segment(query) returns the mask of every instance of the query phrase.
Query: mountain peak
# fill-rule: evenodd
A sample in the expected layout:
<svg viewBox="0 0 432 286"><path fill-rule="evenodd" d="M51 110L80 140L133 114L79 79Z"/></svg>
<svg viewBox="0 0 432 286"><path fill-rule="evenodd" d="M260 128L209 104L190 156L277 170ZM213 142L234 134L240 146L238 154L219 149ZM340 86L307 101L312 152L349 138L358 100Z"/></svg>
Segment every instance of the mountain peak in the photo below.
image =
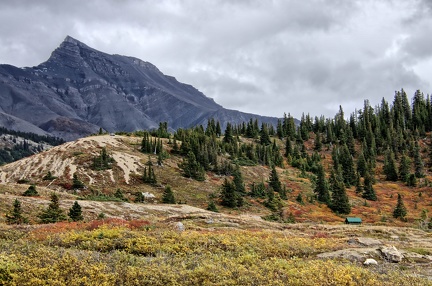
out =
<svg viewBox="0 0 432 286"><path fill-rule="evenodd" d="M63 47L69 45L77 46L82 48L84 47L90 49L91 49L90 47L76 39L68 35L67 35L63 41L60 45L60 47Z"/></svg>
<svg viewBox="0 0 432 286"><path fill-rule="evenodd" d="M67 42L76 44L80 43L79 41L72 37L68 35L67 35L64 40L63 42Z"/></svg>

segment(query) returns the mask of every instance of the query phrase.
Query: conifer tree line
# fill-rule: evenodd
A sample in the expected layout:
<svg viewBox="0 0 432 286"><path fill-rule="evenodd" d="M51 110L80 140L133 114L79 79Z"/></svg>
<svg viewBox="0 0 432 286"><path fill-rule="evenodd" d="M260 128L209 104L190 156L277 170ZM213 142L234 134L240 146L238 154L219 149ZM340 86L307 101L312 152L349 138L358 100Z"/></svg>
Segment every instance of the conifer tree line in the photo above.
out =
<svg viewBox="0 0 432 286"><path fill-rule="evenodd" d="M210 118L205 127L201 125L188 129L178 129L171 138L166 123L160 125L158 131L144 132L141 147L143 153L156 154L163 152L162 137L169 138L173 153L183 157L183 162L179 165L183 171L183 175L200 181L205 180L208 171L227 176L234 176L236 171L235 165L244 166L261 164L271 167L284 167L284 162L301 170L301 176L309 176L314 180L316 198L319 202L327 204L334 212L345 214L351 210L345 188L354 187L358 195L366 200L380 200L374 189L377 175L389 181L400 181L410 186L416 186L425 173L425 168L432 168L432 140L425 135L432 130L432 103L429 95L425 97L421 91L416 91L411 101L403 89L395 93L392 104L383 99L379 105L372 107L366 99L363 108L345 116L342 106L334 118L314 117L303 114L298 123L291 115L284 115L275 126L252 120L235 125L228 122L223 132L219 122ZM273 184L270 179L268 187L263 183L257 182L252 184L249 194L254 197L268 197L269 187L283 200L286 195L283 188ZM221 192L232 197L229 204L222 199L222 205L239 206L243 204L241 198L245 192L236 190L232 181L228 180L223 184ZM324 166L321 158L323 150L331 153L332 163ZM382 173L377 173L377 162L383 165ZM419 139L429 144L420 146Z"/></svg>
<svg viewBox="0 0 432 286"><path fill-rule="evenodd" d="M391 105L384 98L379 105L373 109L366 99L363 108L351 114L347 120L341 106L334 118L315 117L313 121L309 115L302 115L298 128L292 125L293 118L285 115L283 119L278 122L277 129L277 134L281 139L285 137L285 154L290 164L302 170L309 171L316 175L315 191L318 201L328 204L336 213L349 213L348 202L346 202L344 187L355 186L357 193L367 200L378 200L373 186L376 180L374 176L383 175L387 181L401 181L410 186L415 186L418 179L424 177L425 167L432 168L432 145L431 138L426 138L428 132L432 131L432 105L430 96L425 97L420 91L416 91L410 103L404 89L396 92ZM325 175L319 154L324 148L332 153L332 166L328 166L331 172L329 183ZM376 165L379 157L384 158L383 167L383 174L376 173ZM313 149L306 152L304 142L309 139L315 140ZM428 142L427 154L420 149L419 139L426 139L422 142Z"/></svg>
<svg viewBox="0 0 432 286"><path fill-rule="evenodd" d="M67 216L64 212L60 207L60 203L59 196L53 192L50 197L50 202L48 206L37 215L39 223L54 223L68 220L68 216L70 221L81 221L84 219L81 207L76 200L70 209ZM29 219L23 213L21 200L15 199L13 203L12 208L6 215L6 224L24 224L29 222ZM29 196L29 192L30 193L35 196L38 195L36 188L33 184L27 191L23 193L23 196Z"/></svg>
<svg viewBox="0 0 432 286"><path fill-rule="evenodd" d="M63 139L55 137L40 135L33 133L10 130L0 126L0 135L11 135L11 136L24 138L23 142L19 143L16 142L16 138L13 139L14 145L12 148L0 148L0 165L6 164L34 154L43 151L42 143L46 143L55 146L62 144L65 142ZM34 147L30 146L27 140L30 140L36 143L39 143L39 145Z"/></svg>

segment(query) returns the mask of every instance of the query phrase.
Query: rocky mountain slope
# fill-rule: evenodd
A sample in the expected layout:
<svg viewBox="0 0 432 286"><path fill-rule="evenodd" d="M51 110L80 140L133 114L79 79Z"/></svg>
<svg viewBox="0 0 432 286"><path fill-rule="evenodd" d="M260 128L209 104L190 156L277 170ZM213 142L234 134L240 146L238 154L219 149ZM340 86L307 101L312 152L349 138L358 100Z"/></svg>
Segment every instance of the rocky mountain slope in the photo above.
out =
<svg viewBox="0 0 432 286"><path fill-rule="evenodd" d="M47 61L35 67L19 68L9 65L0 65L0 125L10 129L30 131L40 134L46 133L69 140L75 139L95 132L102 128L110 132L119 131L131 131L155 128L161 122L167 122L171 129L184 128L207 123L208 118L219 120L224 128L226 122L238 123L247 121L251 118L256 118L260 121L276 124L277 118L266 117L225 109L192 86L178 82L174 77L165 75L152 64L136 58L118 55L110 55L96 50L70 37L68 35Z"/></svg>

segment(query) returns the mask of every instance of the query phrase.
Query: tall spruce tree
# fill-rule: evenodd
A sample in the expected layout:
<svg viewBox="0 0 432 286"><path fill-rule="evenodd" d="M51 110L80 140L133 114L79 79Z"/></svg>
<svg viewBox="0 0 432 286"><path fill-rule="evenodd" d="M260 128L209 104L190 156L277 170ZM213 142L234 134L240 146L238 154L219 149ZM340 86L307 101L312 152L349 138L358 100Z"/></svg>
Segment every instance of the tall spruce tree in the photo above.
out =
<svg viewBox="0 0 432 286"><path fill-rule="evenodd" d="M73 175L72 188L75 189L80 189L84 188L85 185L84 184L81 180L79 180L78 176L75 172Z"/></svg>
<svg viewBox="0 0 432 286"><path fill-rule="evenodd" d="M246 192L245 186L243 180L242 173L239 165L236 165L236 167L233 174L233 182L237 192L238 192L241 194L245 194Z"/></svg>
<svg viewBox="0 0 432 286"><path fill-rule="evenodd" d="M403 153L400 160L399 169L399 179L404 182L407 182L410 174L410 161L408 157L405 153Z"/></svg>
<svg viewBox="0 0 432 286"><path fill-rule="evenodd" d="M221 205L232 208L237 207L238 201L238 195L235 189L235 188L234 184L230 182L225 178L224 182L221 187L220 200L221 198Z"/></svg>
<svg viewBox="0 0 432 286"><path fill-rule="evenodd" d="M342 169L343 179L346 187L349 187L354 185L356 180L356 173L355 171L353 159L351 154L346 144L344 144L340 149L339 161L341 165Z"/></svg>
<svg viewBox="0 0 432 286"><path fill-rule="evenodd" d="M330 199L329 186L325 176L324 168L321 163L318 166L316 184L314 191L317 197L317 200L328 205L330 204Z"/></svg>
<svg viewBox="0 0 432 286"><path fill-rule="evenodd" d="M322 151L322 141L320 133L316 133L315 138L314 146L314 150L318 152Z"/></svg>
<svg viewBox="0 0 432 286"><path fill-rule="evenodd" d="M41 212L39 216L38 216L42 224L43 223L53 223L66 220L66 217L61 208L60 210L59 198L54 192L51 196L51 202L47 208Z"/></svg>
<svg viewBox="0 0 432 286"><path fill-rule="evenodd" d="M12 210L8 213L6 215L6 223L9 224L19 224L28 223L28 219L27 218L23 216L22 212L21 203L18 199L15 199L14 201Z"/></svg>
<svg viewBox="0 0 432 286"><path fill-rule="evenodd" d="M342 171L340 165L336 170L333 168L330 179L331 191L332 191L330 208L335 212L341 214L348 214L351 212L351 208L343 180Z"/></svg>
<svg viewBox="0 0 432 286"><path fill-rule="evenodd" d="M384 173L386 177L386 180L391 181L397 181L398 179L398 172L397 172L395 160L393 151L390 149L388 149L386 153L384 165Z"/></svg>
<svg viewBox="0 0 432 286"><path fill-rule="evenodd" d="M374 180L370 172L368 171L366 171L364 178L364 182L363 193L362 197L368 200L376 201L377 199L377 197L375 191L373 187L373 182Z"/></svg>
<svg viewBox="0 0 432 286"><path fill-rule="evenodd" d="M415 175L417 178L421 178L424 177L424 164L421 157L420 148L417 141L415 141L414 156L414 161Z"/></svg>
<svg viewBox="0 0 432 286"><path fill-rule="evenodd" d="M364 177L367 167L367 165L365 157L363 151L360 151L360 153L357 160L357 172L361 175L359 176Z"/></svg>
<svg viewBox="0 0 432 286"><path fill-rule="evenodd" d="M204 181L205 179L205 171L203 167L197 162L195 155L192 151L188 151L187 157L180 165L180 166L183 170L184 174L185 177L192 178L198 181Z"/></svg>
<svg viewBox="0 0 432 286"><path fill-rule="evenodd" d="M162 203L169 204L174 204L176 203L173 191L172 191L170 186L166 186L163 193L162 199Z"/></svg>
<svg viewBox="0 0 432 286"><path fill-rule="evenodd" d="M84 219L82 214L82 210L81 207L77 201L75 201L73 205L69 210L69 211L68 215L71 220L75 222L77 221L81 221Z"/></svg>
<svg viewBox="0 0 432 286"><path fill-rule="evenodd" d="M234 139L232 127L231 123L228 122L225 131L223 141L225 143L233 143L234 141Z"/></svg>
<svg viewBox="0 0 432 286"><path fill-rule="evenodd" d="M260 144L264 145L268 145L272 143L271 142L267 125L264 123L263 122L261 127L260 134Z"/></svg>
<svg viewBox="0 0 432 286"><path fill-rule="evenodd" d="M282 188L281 181L280 183L279 177L275 168L275 166L272 166L272 168L269 179L269 185L273 190L274 191L279 193L280 191L281 193Z"/></svg>
<svg viewBox="0 0 432 286"><path fill-rule="evenodd" d="M397 204L393 212L393 217L395 218L399 218L402 220L404 220L407 214L407 212L406 207L405 207L403 202L402 197L399 193L398 195Z"/></svg>

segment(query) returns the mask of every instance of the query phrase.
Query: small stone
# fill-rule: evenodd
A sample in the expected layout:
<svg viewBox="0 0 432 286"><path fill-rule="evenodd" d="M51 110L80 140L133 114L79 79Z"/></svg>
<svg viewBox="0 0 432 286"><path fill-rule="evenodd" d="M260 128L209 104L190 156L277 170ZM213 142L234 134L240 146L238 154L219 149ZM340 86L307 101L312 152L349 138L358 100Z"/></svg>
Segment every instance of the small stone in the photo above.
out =
<svg viewBox="0 0 432 286"><path fill-rule="evenodd" d="M363 264L366 265L378 265L377 261L374 259L368 258L368 260L367 258Z"/></svg>
<svg viewBox="0 0 432 286"><path fill-rule="evenodd" d="M174 226L175 230L176 230L180 232L181 232L185 231L185 227L183 223L181 222L177 222L177 224L176 222Z"/></svg>

